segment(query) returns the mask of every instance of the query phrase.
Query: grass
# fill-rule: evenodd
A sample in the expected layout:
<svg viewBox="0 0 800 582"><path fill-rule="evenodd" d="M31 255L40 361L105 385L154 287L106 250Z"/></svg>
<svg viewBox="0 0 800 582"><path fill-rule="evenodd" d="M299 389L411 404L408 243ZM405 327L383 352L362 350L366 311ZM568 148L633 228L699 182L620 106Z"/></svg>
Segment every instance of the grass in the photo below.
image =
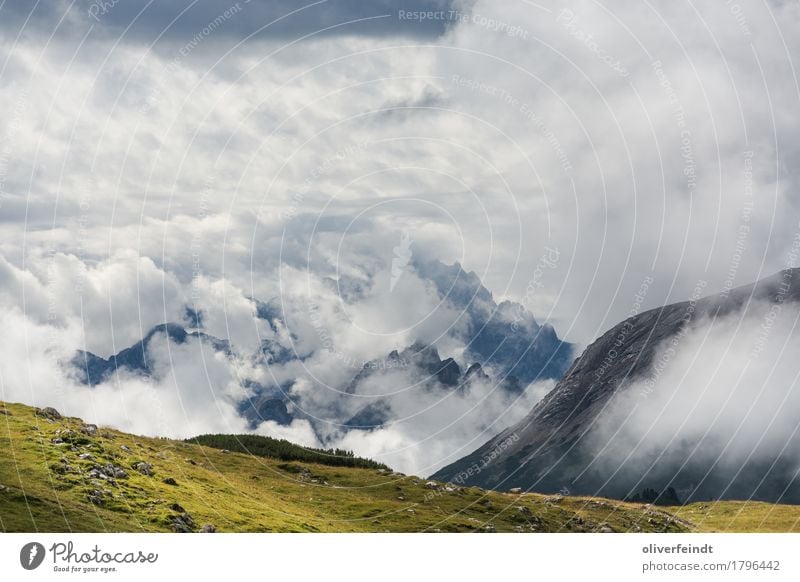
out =
<svg viewBox="0 0 800 582"><path fill-rule="evenodd" d="M181 441L136 436L101 427L94 435L83 434L83 421L73 418L50 420L37 416L30 406L0 403L0 446L0 532L103 532L174 531L177 522L188 517L189 530L196 531L211 523L218 532L558 532L629 531L660 532L713 531L793 531L800 516L796 507L734 502L667 508L595 498L500 493L474 488L457 488L415 477L383 469L344 467L229 452ZM110 463L127 473L112 483L89 472ZM152 467L151 476L137 471L143 461ZM170 477L177 485L163 483Z"/></svg>

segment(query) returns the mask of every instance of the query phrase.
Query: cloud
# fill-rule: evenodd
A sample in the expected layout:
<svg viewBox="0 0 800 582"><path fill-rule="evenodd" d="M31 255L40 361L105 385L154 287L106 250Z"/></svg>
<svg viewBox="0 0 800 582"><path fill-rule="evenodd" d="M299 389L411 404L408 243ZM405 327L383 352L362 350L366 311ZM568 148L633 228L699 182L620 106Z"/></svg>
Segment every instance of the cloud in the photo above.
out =
<svg viewBox="0 0 800 582"><path fill-rule="evenodd" d="M210 36L234 39L238 42L252 39L289 40L309 35L329 36L334 35L434 37L444 32L448 23L445 17L407 20L397 17L400 12L446 12L452 9L448 0L380 0L366 3L355 0L317 0L301 3L280 0L264 3L247 0L178 0L167 3L152 3L145 0L108 1L84 0L70 2L60 1L39 3L34 6L13 2L3 5L2 14L5 28L10 31L31 29L41 33L56 30L62 34L76 34L93 27L95 34L113 38L121 36L141 42L167 41L187 45Z"/></svg>
<svg viewBox="0 0 800 582"><path fill-rule="evenodd" d="M607 483L623 483L628 490L619 494L635 492L646 486L674 486L684 499L693 496L706 499L709 494L742 499L764 496L761 479L774 488L773 480L787 484L787 490L770 492L773 499L785 495L800 469L800 450L796 444L800 426L795 412L800 404L800 365L788 355L800 348L796 314L781 310L780 304L754 304L745 312L699 322L677 342L668 341L654 357L653 369L644 378L638 378L617 395L589 438L595 456L585 471L599 470L609 478Z"/></svg>

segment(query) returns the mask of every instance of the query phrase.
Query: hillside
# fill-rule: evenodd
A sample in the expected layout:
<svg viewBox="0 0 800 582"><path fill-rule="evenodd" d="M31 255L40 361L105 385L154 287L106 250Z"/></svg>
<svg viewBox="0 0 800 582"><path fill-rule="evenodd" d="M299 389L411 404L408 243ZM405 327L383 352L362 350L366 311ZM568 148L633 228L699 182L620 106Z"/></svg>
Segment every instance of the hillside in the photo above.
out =
<svg viewBox="0 0 800 582"><path fill-rule="evenodd" d="M94 427L74 418L59 418L49 408L42 411L19 404L0 404L0 530L8 532L31 531L193 531L212 530L224 532L462 532L485 531L512 532L552 532L633 531L674 532L698 530L737 530L737 524L758 525L758 531L789 531L800 519L800 508L758 506L754 515L747 504L726 504L723 512L710 505L678 508L681 518L673 516L673 509L600 499L491 492L474 487L460 488L376 469L341 467L252 456L178 441L133 436L111 429Z"/></svg>
<svg viewBox="0 0 800 582"><path fill-rule="evenodd" d="M764 321L781 308L781 318L788 323L800 313L800 270L787 270L755 283L694 301L677 303L637 314L620 323L589 345L554 389L532 409L529 415L468 455L439 470L432 478L501 490L517 487L548 493L567 487L571 492L627 499L647 487L661 492L672 486L684 502L714 499L750 499L774 503L800 503L792 436L770 432L782 427L775 419L784 414L792 426L792 381L779 378L770 369L773 364L764 353L762 368L755 367L751 346L757 346ZM669 373L679 358L670 359L692 334L703 339L696 349L715 344L706 338L712 334L732 352L753 360L750 370L762 369L763 375L753 373L737 387L735 380L710 389L719 375L714 368L738 364L728 353L712 353L707 375L701 365L676 369L677 382L653 382L652 386L636 383ZM630 416L638 410L654 411L641 425L646 428L626 439ZM700 429L679 437L680 426L693 422ZM763 395L770 394L782 406L771 409ZM658 434L661 425L662 441L644 441L648 433ZM776 355L783 341L774 331L772 339ZM740 444L736 437L748 432L757 436ZM498 449L504 453L487 466L481 459L494 458ZM771 448L761 445L761 437L773 444ZM791 361L783 358L783 366L791 369ZM466 472L478 463L482 470ZM751 409L759 410L758 414L746 414ZM735 406L742 402L743 413ZM732 333L725 324L736 327ZM749 454L733 455L743 450Z"/></svg>

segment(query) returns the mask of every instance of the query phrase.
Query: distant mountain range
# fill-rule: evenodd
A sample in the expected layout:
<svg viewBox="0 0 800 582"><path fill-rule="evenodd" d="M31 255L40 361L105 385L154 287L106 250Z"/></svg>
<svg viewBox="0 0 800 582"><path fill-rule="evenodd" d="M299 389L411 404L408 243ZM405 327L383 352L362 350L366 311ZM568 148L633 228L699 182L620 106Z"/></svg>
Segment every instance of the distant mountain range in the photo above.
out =
<svg viewBox="0 0 800 582"><path fill-rule="evenodd" d="M442 359L437 346L418 341L400 351L392 351L383 358L362 365L345 384L338 387L345 396L362 394L366 385L390 374L402 373L406 382L427 390L468 390L474 382L495 382L498 388L511 394L519 394L536 380L561 378L570 363L573 351L571 344L561 341L551 326L538 324L532 314L522 305L509 302L497 303L475 273L464 271L459 264L447 265L437 261L417 261L412 265L418 276L434 288L443 304L459 313L463 323L448 330L449 339L462 343L464 348L460 363L451 357ZM212 336L204 331L202 314L187 308L185 323L166 323L153 327L141 341L107 358L79 350L69 364L81 382L95 387L114 378L117 372L152 377L157 373L148 356L148 350L164 348L151 342L158 337L178 346L190 342L199 342L231 357L236 349L229 341ZM249 396L237 403L238 411L254 428L266 420L287 426L296 418L308 418L314 425L315 419L303 412L302 400L293 390L294 380L277 385L248 384L242 387ZM325 413L342 426L343 430L377 428L392 420L391 399L371 398L363 407L353 412L352 406L333 407ZM264 365L281 366L309 359L314 353L298 353L294 341L263 340L255 359ZM253 298L253 316L266 322L274 332L289 329L278 299L263 301ZM349 294L350 300L359 301L363 292Z"/></svg>
<svg viewBox="0 0 800 582"><path fill-rule="evenodd" d="M656 357L672 340L692 330L704 330L709 322L751 309L755 304L766 306L765 322L773 312L796 321L800 298L800 269L785 271L751 285L691 302L681 302L638 314L613 327L589 346L550 393L536 405L527 417L489 440L475 451L436 472L432 478L459 484L506 490L518 487L526 490L634 498L643 490L665 494L671 488L684 501L716 499L755 499L776 502L800 503L800 482L798 478L797 439L783 443L784 451L779 447L736 463L725 463L726 439L734 440L737 434L724 435L722 443L699 439L695 442L675 442L642 461L634 449L619 452L607 463L597 462L603 453L597 445L609 436L597 434L606 416L612 408L623 417L634 412L635 398L621 398L638 382L653 375ZM721 462L712 462L687 452L712 447L721 451ZM717 410L707 410L709 429ZM661 390L672 390L672 386L658 386ZM753 414L768 414L757 409Z"/></svg>

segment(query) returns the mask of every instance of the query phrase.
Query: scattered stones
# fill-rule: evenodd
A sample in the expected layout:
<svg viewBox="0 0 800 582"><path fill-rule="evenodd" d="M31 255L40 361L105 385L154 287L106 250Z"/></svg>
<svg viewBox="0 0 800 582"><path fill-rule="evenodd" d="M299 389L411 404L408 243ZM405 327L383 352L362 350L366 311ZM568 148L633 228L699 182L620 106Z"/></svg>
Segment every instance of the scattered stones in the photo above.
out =
<svg viewBox="0 0 800 582"><path fill-rule="evenodd" d="M98 428L95 424L84 424L79 430L83 433L89 436L94 436L97 434Z"/></svg>
<svg viewBox="0 0 800 582"><path fill-rule="evenodd" d="M126 445L121 445L121 447L120 448L127 453L132 453L132 450Z"/></svg>
<svg viewBox="0 0 800 582"><path fill-rule="evenodd" d="M196 527L196 525L193 519L188 513L185 512L178 516L174 516L171 521L172 530L177 533L192 533Z"/></svg>
<svg viewBox="0 0 800 582"><path fill-rule="evenodd" d="M110 463L102 466L98 465L93 467L88 471L87 476L92 479L101 479L106 481L112 485L116 485L115 479L123 479L128 477L127 473L120 467L119 467Z"/></svg>
<svg viewBox="0 0 800 582"><path fill-rule="evenodd" d="M601 533L614 533L614 531L611 527L606 524L602 524L598 530Z"/></svg>
<svg viewBox="0 0 800 582"><path fill-rule="evenodd" d="M169 506L170 510L180 513L186 513L184 508L179 504L178 503L174 503Z"/></svg>
<svg viewBox="0 0 800 582"><path fill-rule="evenodd" d="M56 437L58 438L53 438L51 441L52 444L59 445L64 444L64 440L62 438Z"/></svg>
<svg viewBox="0 0 800 582"><path fill-rule="evenodd" d="M42 408L44 409L37 408L35 412L36 416L38 416L50 420L58 420L62 419L62 416L55 408L49 407Z"/></svg>
<svg viewBox="0 0 800 582"><path fill-rule="evenodd" d="M223 454L229 454L230 452L230 451L226 449L222 449L221 452Z"/></svg>
<svg viewBox="0 0 800 582"><path fill-rule="evenodd" d="M197 464L193 459L187 458L186 457L185 461L190 464L194 466L198 465Z"/></svg>
<svg viewBox="0 0 800 582"><path fill-rule="evenodd" d="M143 475L148 476L153 476L153 466L147 462L141 461L143 462L138 462L133 465L133 469Z"/></svg>
<svg viewBox="0 0 800 582"><path fill-rule="evenodd" d="M425 483L424 487L428 489L438 490L441 487L436 482L432 481L429 481Z"/></svg>
<svg viewBox="0 0 800 582"><path fill-rule="evenodd" d="M82 460L93 460L94 456L90 453L82 453L78 455L78 458Z"/></svg>
<svg viewBox="0 0 800 582"><path fill-rule="evenodd" d="M525 506L519 506L516 508L518 512L526 516L532 516L531 512L529 508Z"/></svg>
<svg viewBox="0 0 800 582"><path fill-rule="evenodd" d="M213 524L206 524L200 529L200 533L216 533L217 529L216 528Z"/></svg>
<svg viewBox="0 0 800 582"><path fill-rule="evenodd" d="M88 495L88 499L92 504L97 505L103 505L104 501L103 496L103 492L97 489L91 491Z"/></svg>
<svg viewBox="0 0 800 582"><path fill-rule="evenodd" d="M484 532L491 533L497 532L496 531L496 527L492 524L487 524L482 528Z"/></svg>
<svg viewBox="0 0 800 582"><path fill-rule="evenodd" d="M400 501L405 501L405 499L406 499L404 495L398 495L396 499Z"/></svg>
<svg viewBox="0 0 800 582"><path fill-rule="evenodd" d="M493 508L493 504L491 500L489 499L483 499L478 503L483 506L487 509L491 509Z"/></svg>
<svg viewBox="0 0 800 582"><path fill-rule="evenodd" d="M514 494L522 494L523 491L522 488L516 487L515 488L511 488L509 491L509 493Z"/></svg>
<svg viewBox="0 0 800 582"><path fill-rule="evenodd" d="M162 480L163 483L172 486L176 486L178 485L177 481L173 478L172 477L168 477Z"/></svg>

